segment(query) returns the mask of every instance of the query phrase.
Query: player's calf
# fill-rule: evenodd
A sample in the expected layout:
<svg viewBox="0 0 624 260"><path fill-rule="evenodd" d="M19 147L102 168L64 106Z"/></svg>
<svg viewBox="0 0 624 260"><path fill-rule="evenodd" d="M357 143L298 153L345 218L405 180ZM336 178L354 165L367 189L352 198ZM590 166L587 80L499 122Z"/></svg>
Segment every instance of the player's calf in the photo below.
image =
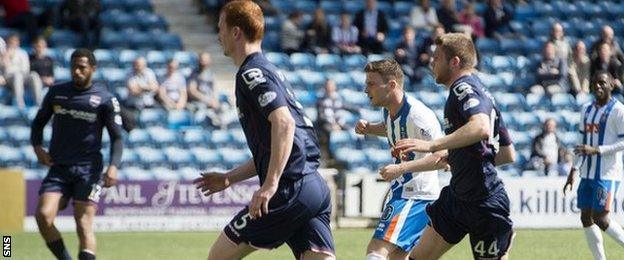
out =
<svg viewBox="0 0 624 260"><path fill-rule="evenodd" d="M212 246L209 253L208 260L233 259L241 259L256 250L254 248L244 243L237 244L230 240L224 232L221 232L217 240Z"/></svg>
<svg viewBox="0 0 624 260"><path fill-rule="evenodd" d="M335 260L336 258L332 255L325 253L321 252L317 252L310 250L306 251L301 255L301 260Z"/></svg>
<svg viewBox="0 0 624 260"><path fill-rule="evenodd" d="M369 242L367 250L367 254L366 259L369 260L376 260L397 259L407 259L408 253L400 249L392 243L374 238Z"/></svg>

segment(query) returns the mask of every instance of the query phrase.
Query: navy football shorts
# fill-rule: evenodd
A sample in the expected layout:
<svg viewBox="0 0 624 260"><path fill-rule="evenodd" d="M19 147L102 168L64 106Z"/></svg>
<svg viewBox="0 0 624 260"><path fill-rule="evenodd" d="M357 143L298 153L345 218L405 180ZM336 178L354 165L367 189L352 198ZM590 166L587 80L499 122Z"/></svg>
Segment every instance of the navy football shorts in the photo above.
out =
<svg viewBox="0 0 624 260"><path fill-rule="evenodd" d="M445 241L451 244L456 244L460 242L466 234L470 235L471 248L475 259L497 259L506 254L510 247L513 236L512 222L509 217L510 211L509 204L509 200L504 189L492 195L488 198L482 201L474 201L476 202L458 200L452 193L448 186L442 189L439 199L427 207L427 213L431 220L431 224L435 231L443 237Z"/></svg>
<svg viewBox="0 0 624 260"><path fill-rule="evenodd" d="M276 193L270 201L268 215L264 215L258 219L250 219L247 207L239 212L223 230L226 235L234 244L246 243L255 248L274 249L286 242L297 259L307 250L331 255L335 255L334 245L330 227L331 201L329 189L320 174L309 174L299 180L289 183L281 183Z"/></svg>
<svg viewBox="0 0 624 260"><path fill-rule="evenodd" d="M72 199L75 201L98 203L101 188L99 182L101 178L103 166L99 161L95 163L70 165L55 165L51 166L47 175L42 182L39 192L40 195L46 192L61 192L64 199Z"/></svg>

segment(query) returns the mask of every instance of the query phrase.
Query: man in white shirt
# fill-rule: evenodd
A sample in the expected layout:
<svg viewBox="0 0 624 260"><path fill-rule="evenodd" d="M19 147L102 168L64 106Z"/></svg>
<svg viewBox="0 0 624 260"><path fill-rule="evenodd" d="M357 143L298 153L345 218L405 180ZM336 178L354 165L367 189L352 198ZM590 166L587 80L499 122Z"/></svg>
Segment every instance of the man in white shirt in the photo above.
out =
<svg viewBox="0 0 624 260"><path fill-rule="evenodd" d="M16 105L20 108L25 108L24 91L26 81L30 81L30 63L28 55L24 50L20 48L20 40L18 34L13 34L8 37L6 50L2 55L2 61L4 68L3 79L0 79L0 84L5 84L13 90ZM41 94L41 84L33 84L29 82L31 84L27 84L32 88L33 95L36 103L40 104L42 99Z"/></svg>
<svg viewBox="0 0 624 260"><path fill-rule="evenodd" d="M181 110L186 107L187 101L186 81L184 77L178 70L178 63L175 59L170 59L167 64L167 72L164 79L162 80L161 85L159 91L159 98L163 106L168 110Z"/></svg>

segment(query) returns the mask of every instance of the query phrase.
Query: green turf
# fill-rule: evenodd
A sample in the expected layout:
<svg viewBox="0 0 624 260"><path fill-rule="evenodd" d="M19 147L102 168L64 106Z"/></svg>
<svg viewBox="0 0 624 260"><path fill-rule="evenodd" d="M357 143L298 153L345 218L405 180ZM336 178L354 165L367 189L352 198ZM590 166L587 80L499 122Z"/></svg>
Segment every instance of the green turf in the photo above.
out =
<svg viewBox="0 0 624 260"><path fill-rule="evenodd" d="M171 233L157 232L131 233L97 233L98 243L98 259L205 259L211 243L216 239L217 233L213 232L175 232ZM582 230L518 230L511 254L509 259L592 259L585 241ZM363 259L366 246L373 230L357 229L342 229L334 232L336 242L338 259ZM14 259L52 259L52 255L47 249L38 234L24 233L13 236L12 251ZM252 254L246 259L293 259L288 247L283 246L276 250L270 251L259 251ZM443 259L471 259L468 240L466 239L449 251ZM605 235L607 259L624 259L624 250L613 240ZM76 255L77 245L76 235L71 233L64 233L64 238L68 247L71 251L72 255Z"/></svg>

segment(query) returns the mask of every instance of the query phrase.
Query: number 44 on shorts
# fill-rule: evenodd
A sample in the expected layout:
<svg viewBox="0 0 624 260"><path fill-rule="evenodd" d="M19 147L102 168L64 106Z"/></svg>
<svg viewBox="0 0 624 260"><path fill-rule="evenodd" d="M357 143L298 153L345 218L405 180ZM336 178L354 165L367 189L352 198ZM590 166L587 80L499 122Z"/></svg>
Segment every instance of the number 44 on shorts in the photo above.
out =
<svg viewBox="0 0 624 260"><path fill-rule="evenodd" d="M476 243L476 244L473 249L474 252L478 253L480 257L484 257L486 253L490 256L498 256L500 250L499 250L497 246L498 242L499 241L495 240L491 243L486 252L485 245L485 241L481 240Z"/></svg>

